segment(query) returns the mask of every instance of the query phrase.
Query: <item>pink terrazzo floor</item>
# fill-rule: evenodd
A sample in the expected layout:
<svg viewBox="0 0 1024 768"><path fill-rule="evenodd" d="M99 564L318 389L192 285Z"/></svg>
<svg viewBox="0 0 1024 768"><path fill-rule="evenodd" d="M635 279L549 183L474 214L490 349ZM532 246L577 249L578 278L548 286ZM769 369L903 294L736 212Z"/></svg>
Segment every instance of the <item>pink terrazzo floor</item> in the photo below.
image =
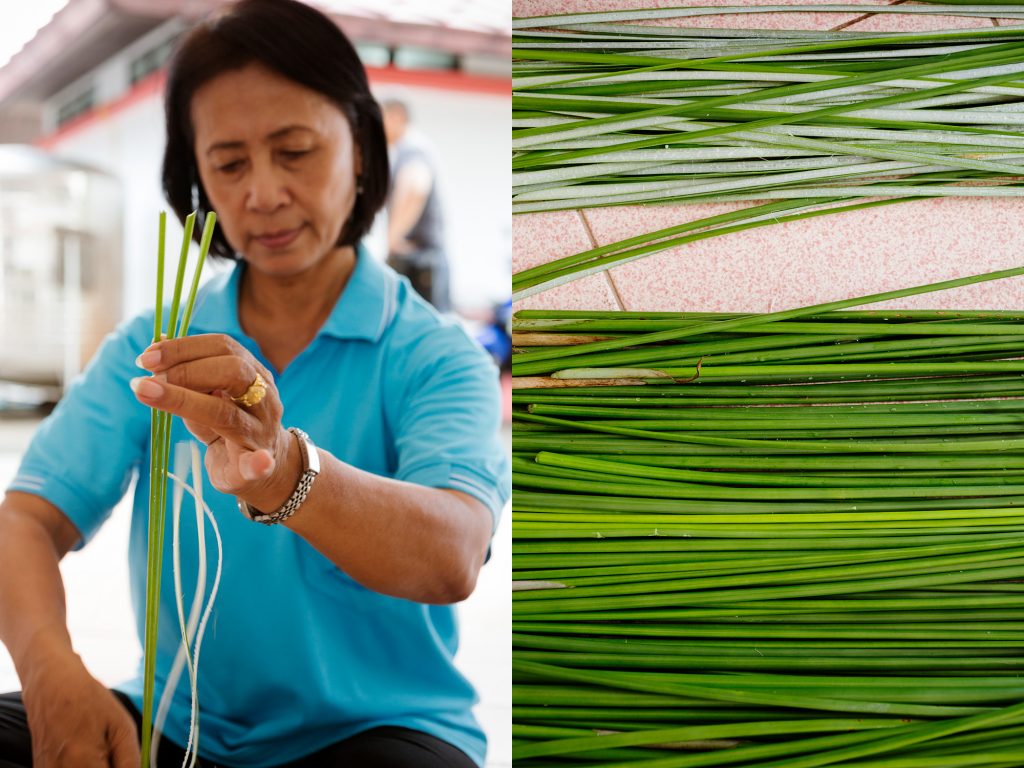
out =
<svg viewBox="0 0 1024 768"><path fill-rule="evenodd" d="M1022 265L1024 261L1024 200L969 198L910 202L751 230L687 245L522 300L515 308L743 311L772 311ZM513 267L517 271L595 246L732 209L738 204L675 206L633 206L514 216L513 221ZM760 28L825 29L841 28L862 31L962 28L1019 22L938 16L839 14L765 14L754 16L712 16L686 22L693 26L756 26ZM1024 308L1024 276L938 293L905 299L878 306L988 308ZM513 0L514 17L641 7L698 5L669 0ZM807 5L798 0L700 0L699 5Z"/></svg>

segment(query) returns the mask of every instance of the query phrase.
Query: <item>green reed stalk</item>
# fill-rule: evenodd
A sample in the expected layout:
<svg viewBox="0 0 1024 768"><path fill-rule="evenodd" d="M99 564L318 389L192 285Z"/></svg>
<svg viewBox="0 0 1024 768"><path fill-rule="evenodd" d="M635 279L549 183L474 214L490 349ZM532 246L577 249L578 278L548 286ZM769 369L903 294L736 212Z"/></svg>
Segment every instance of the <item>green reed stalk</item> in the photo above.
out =
<svg viewBox="0 0 1024 768"><path fill-rule="evenodd" d="M166 491L172 415L153 408L151 418L150 505L149 509L145 628L144 639L143 708L141 730L141 768L149 768L151 758L157 641L166 511ZM156 297L154 328L154 343L166 338L179 338L187 335L202 270L211 242L216 221L215 213L207 214L200 246L199 257L189 292L179 319L189 249L197 213L193 212L186 217L173 294L166 325L163 325L163 285L166 215L161 212L159 230ZM191 672L191 660L187 636L184 640Z"/></svg>
<svg viewBox="0 0 1024 768"><path fill-rule="evenodd" d="M513 450L513 562L514 754L524 767L571 759L576 764L642 768L728 765L1013 766L1024 728L1023 690L1024 597L1024 422L1019 415L1024 386L1017 371L1022 316L1013 312L831 311L865 302L853 300L771 314L524 312L515 321L529 332L516 340ZM590 364L647 366L652 377L637 386L612 369L578 387L551 387ZM815 731L811 722L840 714L881 717L878 729ZM984 346L999 338L986 361L956 359L963 346ZM831 353L784 364L787 356L817 345ZM678 375L689 360L701 363L697 379ZM756 734L759 723L785 723L770 734ZM912 363L904 356L909 349L926 353Z"/></svg>

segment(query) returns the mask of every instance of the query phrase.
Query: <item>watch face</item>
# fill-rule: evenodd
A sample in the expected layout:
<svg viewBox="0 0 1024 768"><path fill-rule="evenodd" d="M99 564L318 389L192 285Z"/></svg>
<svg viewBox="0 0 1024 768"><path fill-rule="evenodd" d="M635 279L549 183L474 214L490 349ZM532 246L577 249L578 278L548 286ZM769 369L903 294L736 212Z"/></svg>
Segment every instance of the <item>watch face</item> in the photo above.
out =
<svg viewBox="0 0 1024 768"><path fill-rule="evenodd" d="M238 503L239 510L248 520L256 520L257 517L262 516L260 512L243 501L239 498Z"/></svg>

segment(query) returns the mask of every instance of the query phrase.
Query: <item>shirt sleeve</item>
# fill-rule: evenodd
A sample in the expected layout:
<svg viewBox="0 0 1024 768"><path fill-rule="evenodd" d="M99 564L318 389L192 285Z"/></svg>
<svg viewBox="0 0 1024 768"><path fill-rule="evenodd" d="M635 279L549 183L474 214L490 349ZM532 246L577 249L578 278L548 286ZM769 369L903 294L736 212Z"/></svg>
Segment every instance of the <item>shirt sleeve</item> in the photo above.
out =
<svg viewBox="0 0 1024 768"><path fill-rule="evenodd" d="M405 396L398 414L395 444L398 462L395 478L427 486L459 490L479 500L491 511L495 530L501 511L511 494L510 468L500 434L501 407L498 371L488 356L458 326L448 325L435 330L418 342L403 367Z"/></svg>
<svg viewBox="0 0 1024 768"><path fill-rule="evenodd" d="M93 537L127 490L135 469L146 453L149 430L149 409L137 401L129 387L129 379L145 373L134 365L135 358L151 342L151 327L147 332L145 318L138 318L121 326L106 338L84 372L75 379L51 415L43 421L33 438L8 490L34 494L56 505L80 531L81 539L76 548L80 548Z"/></svg>

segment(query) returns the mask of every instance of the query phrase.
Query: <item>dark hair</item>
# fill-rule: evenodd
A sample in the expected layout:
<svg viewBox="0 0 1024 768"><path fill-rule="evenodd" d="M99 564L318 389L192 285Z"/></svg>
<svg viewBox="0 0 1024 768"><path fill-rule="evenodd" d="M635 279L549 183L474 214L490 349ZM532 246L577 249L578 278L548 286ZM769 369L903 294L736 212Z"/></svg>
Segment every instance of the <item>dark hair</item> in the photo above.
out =
<svg viewBox="0 0 1024 768"><path fill-rule="evenodd" d="M365 71L352 44L327 16L296 0L241 0L191 29L179 43L169 64L165 100L167 139L162 171L162 183L167 200L180 220L197 208L201 218L212 209L196 165L190 107L194 94L202 85L223 73L257 62L282 76L326 96L345 113L361 156L359 188L351 215L343 227L338 245L354 245L365 235L386 198L389 184L387 148L380 109L370 92ZM238 258L218 227L211 245L210 254L233 259ZM201 233L198 226L195 233L197 241Z"/></svg>

